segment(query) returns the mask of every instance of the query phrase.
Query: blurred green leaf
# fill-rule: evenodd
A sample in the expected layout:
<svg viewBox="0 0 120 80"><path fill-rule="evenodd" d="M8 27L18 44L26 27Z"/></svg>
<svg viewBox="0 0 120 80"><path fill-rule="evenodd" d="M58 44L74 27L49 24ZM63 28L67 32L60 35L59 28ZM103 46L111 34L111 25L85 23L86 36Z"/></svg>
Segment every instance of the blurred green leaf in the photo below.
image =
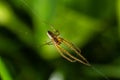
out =
<svg viewBox="0 0 120 80"><path fill-rule="evenodd" d="M0 74L2 78L2 80L13 80L7 67L3 61L1 57L0 58Z"/></svg>

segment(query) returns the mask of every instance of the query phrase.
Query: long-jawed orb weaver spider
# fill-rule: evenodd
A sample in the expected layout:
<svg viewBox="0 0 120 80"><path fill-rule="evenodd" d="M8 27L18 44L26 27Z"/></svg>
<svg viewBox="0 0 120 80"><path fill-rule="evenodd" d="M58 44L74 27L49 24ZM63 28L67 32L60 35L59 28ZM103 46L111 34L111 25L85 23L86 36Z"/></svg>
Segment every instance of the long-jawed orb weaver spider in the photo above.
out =
<svg viewBox="0 0 120 80"><path fill-rule="evenodd" d="M59 31L55 30L51 25L51 29L52 27L54 31L48 31L47 34L51 41L46 43L49 45L49 44L53 44L57 49L61 56L71 62L76 62L77 61L88 66L90 66L90 65L86 58L81 54L81 50L73 44L70 42L64 39L59 36L60 35ZM78 58L76 57L68 51L66 49L62 48L61 44L63 44L71 50L78 56L80 57Z"/></svg>

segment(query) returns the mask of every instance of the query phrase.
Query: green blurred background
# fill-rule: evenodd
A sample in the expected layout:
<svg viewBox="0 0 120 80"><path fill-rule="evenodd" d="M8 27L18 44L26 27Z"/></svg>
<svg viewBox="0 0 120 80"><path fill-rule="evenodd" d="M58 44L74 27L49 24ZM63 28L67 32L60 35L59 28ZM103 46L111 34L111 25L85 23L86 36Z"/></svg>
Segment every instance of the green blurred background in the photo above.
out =
<svg viewBox="0 0 120 80"><path fill-rule="evenodd" d="M120 80L120 0L0 0L0 80L107 80L102 76L105 75L111 80ZM42 45L50 40L49 39L46 34L47 31L51 29L50 24L54 25L54 28L60 31L62 37L73 43L79 47L82 51L82 53L92 65L100 71L103 75L99 74L98 72L94 70L90 67L84 65L77 62L75 63L71 63L60 56L60 55L55 47L51 45Z"/></svg>

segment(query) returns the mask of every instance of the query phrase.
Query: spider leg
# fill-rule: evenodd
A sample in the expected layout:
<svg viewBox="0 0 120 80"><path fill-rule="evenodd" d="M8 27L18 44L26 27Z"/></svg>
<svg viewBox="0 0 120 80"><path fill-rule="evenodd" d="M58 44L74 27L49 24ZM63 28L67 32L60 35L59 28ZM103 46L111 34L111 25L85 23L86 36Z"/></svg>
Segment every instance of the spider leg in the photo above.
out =
<svg viewBox="0 0 120 80"><path fill-rule="evenodd" d="M58 36L60 35L60 32L54 28L54 27L51 23L50 26L54 33Z"/></svg>
<svg viewBox="0 0 120 80"><path fill-rule="evenodd" d="M72 55L67 51L58 45L56 45L56 46L59 52L60 51L63 53L67 55L74 60L84 64L89 66L91 65L79 59ZM68 58L67 56L66 60Z"/></svg>
<svg viewBox="0 0 120 80"><path fill-rule="evenodd" d="M78 61L89 66L90 66L90 65L86 58L83 57L81 53L81 50L77 47L71 43L66 40L65 40L62 38L61 38L63 43L66 45L78 55L82 60L78 59L76 60Z"/></svg>
<svg viewBox="0 0 120 80"><path fill-rule="evenodd" d="M53 42L51 41L47 42L43 45L53 45Z"/></svg>
<svg viewBox="0 0 120 80"><path fill-rule="evenodd" d="M76 60L75 59L71 59L63 54L66 53L66 51L62 49L59 45L55 45L58 51L62 57L71 62L76 62ZM67 53L68 53L69 52L67 52Z"/></svg>

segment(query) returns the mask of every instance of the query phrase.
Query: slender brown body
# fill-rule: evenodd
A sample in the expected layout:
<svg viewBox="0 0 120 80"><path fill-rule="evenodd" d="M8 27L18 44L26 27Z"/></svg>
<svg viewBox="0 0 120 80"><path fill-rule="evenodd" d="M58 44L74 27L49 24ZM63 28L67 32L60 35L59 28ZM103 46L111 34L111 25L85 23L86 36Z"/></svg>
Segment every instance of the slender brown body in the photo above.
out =
<svg viewBox="0 0 120 80"><path fill-rule="evenodd" d="M59 38L58 35L50 31L48 31L47 34L49 38L57 44L60 45L61 44L62 38Z"/></svg>

